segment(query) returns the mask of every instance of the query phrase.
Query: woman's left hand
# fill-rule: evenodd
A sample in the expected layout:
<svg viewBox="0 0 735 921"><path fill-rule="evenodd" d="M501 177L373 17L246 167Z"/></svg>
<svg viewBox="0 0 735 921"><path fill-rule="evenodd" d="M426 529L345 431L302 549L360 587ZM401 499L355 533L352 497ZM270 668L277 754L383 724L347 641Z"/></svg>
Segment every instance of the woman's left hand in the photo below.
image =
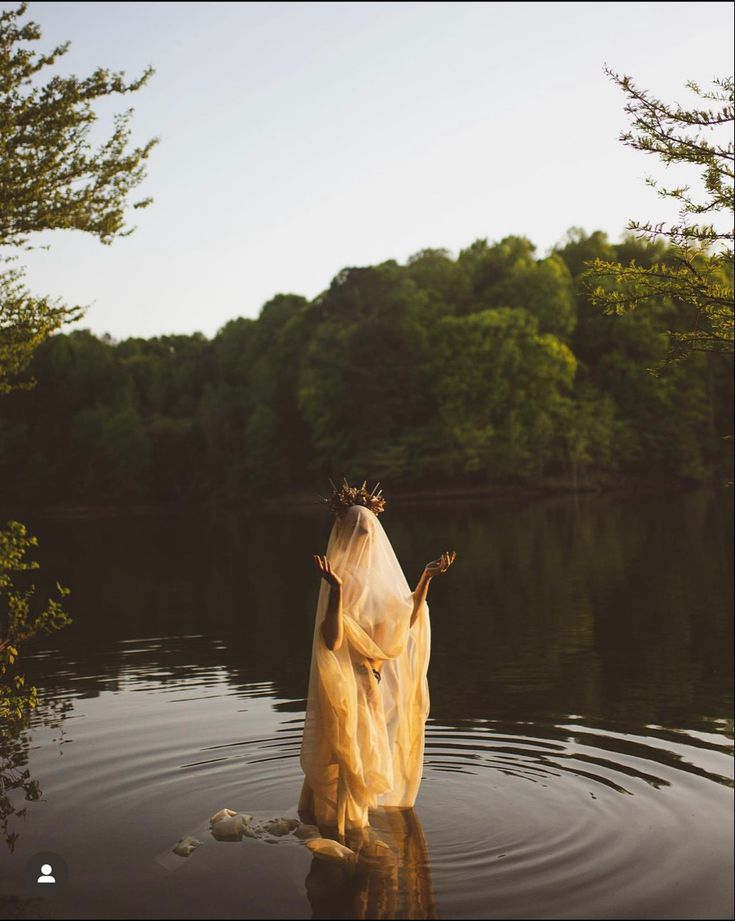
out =
<svg viewBox="0 0 735 921"><path fill-rule="evenodd" d="M456 558L456 551L442 553L441 557L427 564L424 571L431 577L444 572L452 565Z"/></svg>

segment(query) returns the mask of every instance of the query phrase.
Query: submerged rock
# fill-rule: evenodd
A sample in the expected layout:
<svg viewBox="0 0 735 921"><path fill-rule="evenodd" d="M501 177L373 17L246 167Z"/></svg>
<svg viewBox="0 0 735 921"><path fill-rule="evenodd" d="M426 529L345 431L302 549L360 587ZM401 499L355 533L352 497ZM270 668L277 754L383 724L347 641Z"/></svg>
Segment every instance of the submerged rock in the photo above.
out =
<svg viewBox="0 0 735 921"><path fill-rule="evenodd" d="M181 839L173 849L173 853L183 857L188 857L194 849L200 846L202 842L190 836L186 836Z"/></svg>
<svg viewBox="0 0 735 921"><path fill-rule="evenodd" d="M271 835L277 837L281 837L289 834L297 828L300 824L299 819L281 818L275 818L260 824L262 828Z"/></svg>
<svg viewBox="0 0 735 921"><path fill-rule="evenodd" d="M349 848L332 839L324 838L316 838L305 841L305 844L317 858L329 861L354 863L357 858L356 853Z"/></svg>
<svg viewBox="0 0 735 921"><path fill-rule="evenodd" d="M224 818L233 816L237 815L237 812L233 810L227 808L223 808L213 815L209 820L211 824L213 824Z"/></svg>
<svg viewBox="0 0 735 921"><path fill-rule="evenodd" d="M244 837L253 838L269 844L276 844L285 839L300 844L307 844L316 855L326 860L354 860L357 856L355 851L330 839L322 839L320 829L315 825L303 823L298 818L287 816L261 817L237 812L228 808L222 808L210 818L210 832L214 838L225 841L240 840ZM314 840L322 843L311 846Z"/></svg>
<svg viewBox="0 0 735 921"><path fill-rule="evenodd" d="M211 830L212 835L217 838L240 838L246 831L249 828L252 817L244 814L234 813L231 815L226 815L218 819L218 821L212 823Z"/></svg>

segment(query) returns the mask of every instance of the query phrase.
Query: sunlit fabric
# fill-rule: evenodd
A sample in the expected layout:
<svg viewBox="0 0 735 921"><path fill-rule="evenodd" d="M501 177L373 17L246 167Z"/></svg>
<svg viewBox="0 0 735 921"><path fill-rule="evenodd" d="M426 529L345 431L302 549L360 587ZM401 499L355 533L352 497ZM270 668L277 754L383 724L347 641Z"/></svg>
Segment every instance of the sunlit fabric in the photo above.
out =
<svg viewBox="0 0 735 921"><path fill-rule="evenodd" d="M367 827L370 806L413 807L421 781L424 747L424 732L430 704L427 674L430 652L430 627L428 603L424 602L412 627L413 595L387 536L375 513L362 506L352 506L333 526L325 553L342 582L344 641L334 652L326 646L321 627L326 615L331 587L322 580L316 611L306 713L300 760L305 776L298 809L320 825L334 827L342 835L346 829ZM380 682L372 670L383 659Z"/></svg>

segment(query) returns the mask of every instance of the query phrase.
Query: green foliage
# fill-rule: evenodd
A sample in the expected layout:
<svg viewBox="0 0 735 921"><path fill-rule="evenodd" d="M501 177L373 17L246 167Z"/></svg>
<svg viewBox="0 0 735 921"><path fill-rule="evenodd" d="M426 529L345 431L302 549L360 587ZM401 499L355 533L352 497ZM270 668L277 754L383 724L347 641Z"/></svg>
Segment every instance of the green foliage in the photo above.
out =
<svg viewBox="0 0 735 921"><path fill-rule="evenodd" d="M557 402L554 413L554 425L555 441L563 472L575 490L581 481L588 480L591 472L599 479L618 472L620 468L621 446L620 441L624 428L619 419L616 403L610 395L600 393L594 385L588 382L578 384L574 400L566 396Z"/></svg>
<svg viewBox="0 0 735 921"><path fill-rule="evenodd" d="M33 381L18 382L18 377L27 366L35 349L48 335L61 327L64 323L80 317L82 312L75 309L53 305L48 298L33 298L22 282L23 271L19 269L0 272L0 396L17 387L30 387Z"/></svg>
<svg viewBox="0 0 735 921"><path fill-rule="evenodd" d="M576 316L572 276L564 261L555 254L546 259L536 260L534 256L535 247L528 239L519 237L508 237L491 247L486 240L478 240L460 253L458 263L469 275L472 294L471 311L489 308L514 307L526 309L537 319L541 331L551 333L564 339L568 338L575 326Z"/></svg>
<svg viewBox="0 0 735 921"><path fill-rule="evenodd" d="M111 73L101 67L87 78L54 76L43 82L43 72L68 51L69 43L57 46L48 54L40 54L26 45L42 38L39 26L33 22L19 23L29 6L24 1L17 9L0 12L0 262L11 262L19 257L7 254L14 249L32 249L28 238L36 232L58 229L74 229L95 235L104 245L133 232L134 228L125 229L124 207L129 194L144 178L144 162L158 139L153 139L144 146L128 150L130 109L115 117L112 135L95 150L89 142L89 132L97 117L92 104L113 94L130 94L143 86L154 72L149 67L139 79L126 84L123 73ZM84 309L32 295L23 283L23 268L0 271L0 394L22 384L16 379L27 365L34 350L47 335L81 316ZM134 201L133 208L145 208L153 201L149 198Z"/></svg>
<svg viewBox="0 0 735 921"><path fill-rule="evenodd" d="M117 503L150 501L241 500L297 489L318 491L328 476L369 477L395 485L561 482L571 487L593 486L627 475L707 480L730 462L720 435L732 414L732 367L727 356L697 353L667 366L668 330L686 326L687 309L669 298L652 299L647 309L613 316L591 299L583 281L586 261L599 255L612 260L630 258L643 267L669 258L666 245L628 237L613 245L600 231L587 235L577 227L547 257L537 260L531 242L516 236L492 245L480 239L453 258L441 250L425 250L405 262L344 269L313 302L294 294L279 294L265 304L258 319L232 319L210 341L200 334L108 342L83 331L49 337L35 352L30 369L38 381L36 388L8 395L0 405L0 493L23 502Z"/></svg>
<svg viewBox="0 0 735 921"><path fill-rule="evenodd" d="M68 42L43 55L27 45L42 38L36 22L20 23L29 5L23 1L17 9L0 12L0 263L17 261L15 250L31 250L29 239L34 233L51 230L78 230L93 235L106 245L136 229L126 228L124 210L129 194L144 179L144 163L158 138L129 150L131 109L114 117L114 131L96 150L89 142L90 129L97 119L93 104L114 94L125 95L139 90L153 73L150 67L133 83L100 67L89 78L54 76L44 81L44 71L68 51ZM134 383L120 372L107 346L85 332L58 340L43 371L57 384L53 406L31 389L35 380L21 378L41 346L66 323L81 318L84 309L32 295L24 283L24 268L0 270L0 394L24 391L40 429L16 420L0 424L0 437L5 447L14 443L23 457L19 470L2 459L14 500L21 494L40 502L52 496L71 468L92 496L130 498L138 494L147 473L149 446L133 401ZM0 718L16 722L37 703L36 688L25 689L25 678L15 669L19 645L40 633L57 630L71 621L58 600L52 598L38 614L31 614L33 586L21 591L13 579L38 564L25 562L25 554L36 542L19 522L10 522L0 537ZM63 440L70 453L65 457L49 452L48 447ZM74 359L81 346L86 358L80 376ZM146 208L151 198L134 201L133 208ZM57 585L60 599L69 591ZM78 409L73 421L68 418L71 408Z"/></svg>
<svg viewBox="0 0 735 921"><path fill-rule="evenodd" d="M24 1L17 9L0 13L0 143L3 147L0 171L0 243L22 245L30 233L50 229L76 229L92 234L108 245L114 238L131 234L134 228L125 230L124 206L129 194L144 178L144 161L159 139L153 139L141 148L127 149L130 132L128 125L133 109L115 117L113 134L95 151L87 138L97 116L91 103L114 94L126 95L140 89L155 71L149 67L138 80L126 84L123 72L112 73L102 67L86 78L54 76L43 84L37 75L69 50L69 41L56 47L50 54L39 54L21 45L42 38L39 26L33 22L17 24L29 6ZM153 200L148 198L133 203L133 208L146 208Z"/></svg>
<svg viewBox="0 0 735 921"><path fill-rule="evenodd" d="M34 613L32 607L35 585L21 590L16 583L17 574L40 568L38 562L25 559L29 550L38 545L37 538L28 535L24 525L16 521L8 521L6 529L0 531L0 720L12 721L21 719L27 709L33 709L38 703L37 688L25 686L25 677L17 668L20 644L39 634L53 632L72 622L59 601L70 591L57 583L58 599L48 599L44 607Z"/></svg>
<svg viewBox="0 0 735 921"><path fill-rule="evenodd" d="M446 447L443 474L485 472L493 478L521 477L541 474L547 461L553 408L563 392L571 389L576 363L570 349L551 334L539 334L537 320L524 309L499 308L461 317L446 317L438 325L432 359L434 395Z"/></svg>
<svg viewBox="0 0 735 921"><path fill-rule="evenodd" d="M666 103L637 88L628 75L622 77L605 67L606 73L621 87L627 98L625 110L633 119L633 130L622 132L619 139L628 146L658 156L664 164L688 164L700 168L704 196L697 201L689 186L659 187L658 181L649 177L646 182L662 197L678 202L680 222L667 227L664 223L629 221L629 230L651 241L666 237L670 245L666 259L644 267L631 259L620 263L598 255L590 261L588 276L592 301L611 313L622 313L666 299L681 307L682 325L668 329L675 357L698 351L731 354L733 350L733 218L734 214L733 163L734 78L714 79L714 92L703 92L695 82L685 84L696 96L723 104L718 109L684 108ZM701 216L723 217L726 226L718 228L712 223L699 223ZM722 133L723 143L708 140L714 131Z"/></svg>

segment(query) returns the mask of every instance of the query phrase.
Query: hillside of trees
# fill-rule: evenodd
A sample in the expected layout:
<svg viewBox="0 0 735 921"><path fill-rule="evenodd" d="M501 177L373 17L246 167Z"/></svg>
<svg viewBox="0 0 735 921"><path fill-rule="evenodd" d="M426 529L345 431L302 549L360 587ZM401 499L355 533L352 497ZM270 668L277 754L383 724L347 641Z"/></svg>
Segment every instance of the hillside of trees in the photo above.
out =
<svg viewBox="0 0 735 921"><path fill-rule="evenodd" d="M391 260L374 267L344 268L312 302L296 294L278 294L264 305L258 318L234 318L211 339L199 334L113 340L82 330L51 336L37 350L29 371L38 385L6 396L0 407L0 500L32 504L236 500L311 488L324 492L327 479L380 480L386 488L556 482L575 488L611 485L626 477L703 481L725 475L730 462L733 407L733 370L730 356L694 352L685 359L666 362L670 332L688 319L666 300L618 317L593 308L583 276L586 262L597 257L645 266L668 259L666 247L628 237L615 245L600 231L588 235L574 228L549 256L541 258L528 238L512 236L494 244L478 239L454 258L444 249L422 250L401 265Z"/></svg>

